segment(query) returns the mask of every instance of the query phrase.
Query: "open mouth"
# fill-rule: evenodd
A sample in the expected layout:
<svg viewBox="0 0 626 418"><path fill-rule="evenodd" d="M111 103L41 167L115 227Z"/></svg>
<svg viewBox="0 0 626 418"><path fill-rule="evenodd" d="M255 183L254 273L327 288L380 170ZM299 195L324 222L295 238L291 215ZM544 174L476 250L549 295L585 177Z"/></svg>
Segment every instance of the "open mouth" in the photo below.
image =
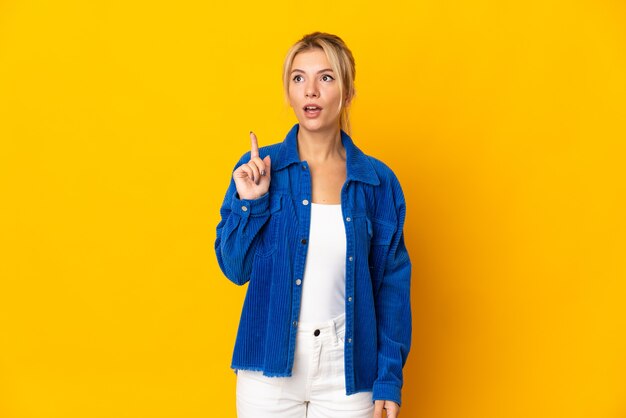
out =
<svg viewBox="0 0 626 418"><path fill-rule="evenodd" d="M310 105L312 106L306 106L303 108L305 112L308 116L315 116L319 114L321 112L322 108L318 106L314 105Z"/></svg>

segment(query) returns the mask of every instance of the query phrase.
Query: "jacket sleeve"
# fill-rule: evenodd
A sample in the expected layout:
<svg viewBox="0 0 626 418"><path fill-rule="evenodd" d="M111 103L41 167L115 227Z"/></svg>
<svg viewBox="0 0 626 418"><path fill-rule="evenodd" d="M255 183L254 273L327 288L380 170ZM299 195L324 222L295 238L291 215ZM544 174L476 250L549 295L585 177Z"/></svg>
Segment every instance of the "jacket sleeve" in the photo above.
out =
<svg viewBox="0 0 626 418"><path fill-rule="evenodd" d="M410 294L411 270L411 264L408 252L405 246L403 230L406 212L406 205L401 187L396 177L392 176L391 188L397 219L396 228L392 237L385 263L381 285L375 297L375 304L377 320L378 354L378 374L373 386L373 400L391 400L401 405L401 390L403 383L403 368L410 350L412 333L412 320Z"/></svg>
<svg viewBox="0 0 626 418"><path fill-rule="evenodd" d="M216 228L216 238L214 246L219 266L228 279L238 285L244 285L250 278L255 250L259 243L259 231L270 217L269 202L269 192L256 199L240 199L232 174L230 183L220 209L221 219ZM241 165L250 160L250 152L244 154L234 167L233 172Z"/></svg>

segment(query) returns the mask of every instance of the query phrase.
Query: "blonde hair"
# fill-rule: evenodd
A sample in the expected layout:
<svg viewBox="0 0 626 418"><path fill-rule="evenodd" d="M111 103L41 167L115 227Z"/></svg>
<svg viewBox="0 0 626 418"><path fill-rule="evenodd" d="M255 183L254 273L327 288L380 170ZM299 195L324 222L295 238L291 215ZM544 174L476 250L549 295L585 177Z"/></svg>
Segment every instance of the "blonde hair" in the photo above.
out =
<svg viewBox="0 0 626 418"><path fill-rule="evenodd" d="M340 119L340 126L346 133L350 134L349 105L356 93L354 85L355 75L355 62L351 52L342 39L335 35L321 32L316 32L306 35L292 46L289 50L285 59L283 67L283 83L285 96L288 102L288 96L290 81L290 72L295 56L301 52L318 48L324 51L334 73L338 76L340 95L341 97L339 107L341 112ZM344 105L348 101L348 106Z"/></svg>

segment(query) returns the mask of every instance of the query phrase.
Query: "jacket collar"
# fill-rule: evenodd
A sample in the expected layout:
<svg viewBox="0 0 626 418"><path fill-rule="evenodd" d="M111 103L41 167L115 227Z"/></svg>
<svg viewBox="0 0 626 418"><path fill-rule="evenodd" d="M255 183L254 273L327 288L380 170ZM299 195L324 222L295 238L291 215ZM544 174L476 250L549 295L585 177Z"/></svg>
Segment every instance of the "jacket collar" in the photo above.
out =
<svg viewBox="0 0 626 418"><path fill-rule="evenodd" d="M359 181L374 185L380 185L379 179L372 164L369 159L353 142L350 136L344 131L340 129L342 143L346 151L347 177L348 180ZM280 170L290 165L301 161L297 150L297 135L300 125L296 123L287 134L285 139L280 145L276 160L271 162L273 170Z"/></svg>

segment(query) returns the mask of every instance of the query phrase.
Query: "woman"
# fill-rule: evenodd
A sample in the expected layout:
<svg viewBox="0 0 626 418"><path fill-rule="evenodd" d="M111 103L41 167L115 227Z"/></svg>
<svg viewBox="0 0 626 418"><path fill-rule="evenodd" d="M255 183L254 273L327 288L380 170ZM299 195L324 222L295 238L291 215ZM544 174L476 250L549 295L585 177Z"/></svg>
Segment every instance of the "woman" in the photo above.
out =
<svg viewBox="0 0 626 418"><path fill-rule="evenodd" d="M283 142L259 148L256 136L251 132L251 151L243 155L234 168L230 184L221 208L215 247L220 268L229 279L239 285L249 282L242 312L231 367L237 372L237 409L239 418L286 417L381 417L384 408L389 418L398 416L403 378L402 372L411 344L410 282L411 264L404 242L403 231L406 210L404 196L397 178L387 165L357 149L349 135L348 108L355 93L354 84L355 70L353 56L342 40L334 35L316 32L305 36L290 49L284 62L283 75L285 93L298 121L290 130Z"/></svg>

